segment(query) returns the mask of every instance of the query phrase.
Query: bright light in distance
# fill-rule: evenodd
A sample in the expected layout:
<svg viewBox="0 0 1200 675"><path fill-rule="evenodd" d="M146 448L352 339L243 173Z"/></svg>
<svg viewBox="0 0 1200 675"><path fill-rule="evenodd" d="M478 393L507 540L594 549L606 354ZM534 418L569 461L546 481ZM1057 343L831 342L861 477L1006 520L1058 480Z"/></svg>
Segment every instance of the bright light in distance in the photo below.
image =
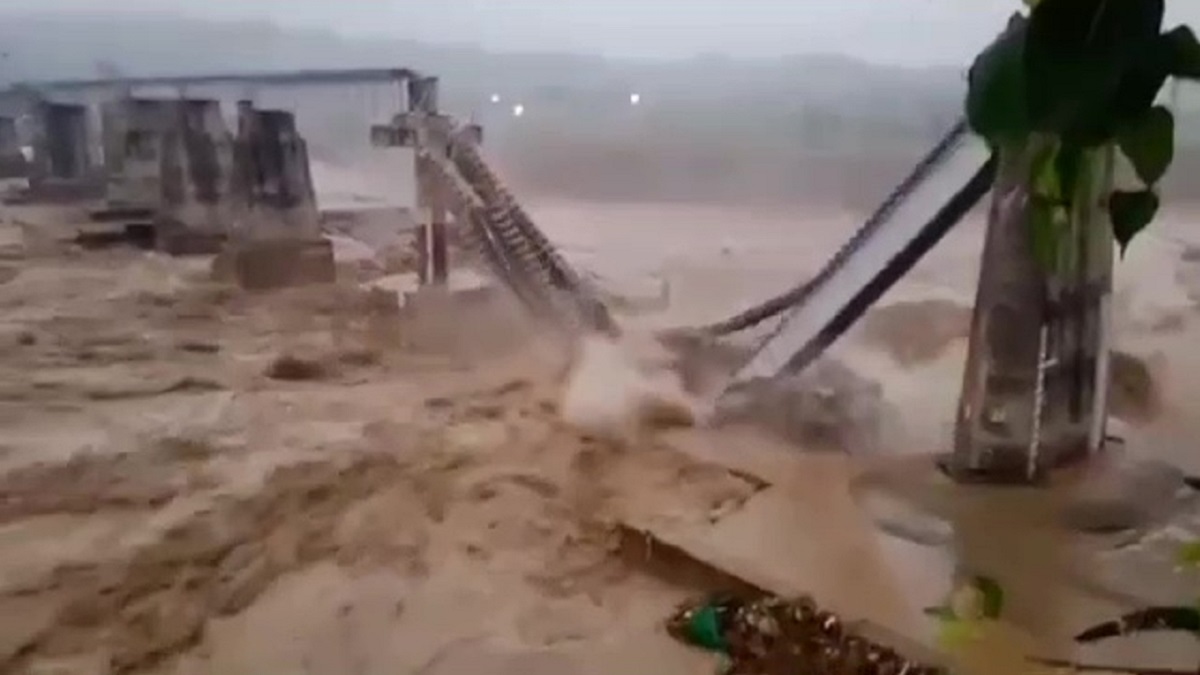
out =
<svg viewBox="0 0 1200 675"><path fill-rule="evenodd" d="M641 100L641 96L637 93L630 94L630 104L635 106L639 104Z"/></svg>
<svg viewBox="0 0 1200 675"><path fill-rule="evenodd" d="M525 107L521 104L515 104L512 109L513 115L516 117L521 117L525 111Z"/></svg>
<svg viewBox="0 0 1200 675"><path fill-rule="evenodd" d="M498 103L502 100L499 94L492 94L490 98L491 102L494 103Z"/></svg>

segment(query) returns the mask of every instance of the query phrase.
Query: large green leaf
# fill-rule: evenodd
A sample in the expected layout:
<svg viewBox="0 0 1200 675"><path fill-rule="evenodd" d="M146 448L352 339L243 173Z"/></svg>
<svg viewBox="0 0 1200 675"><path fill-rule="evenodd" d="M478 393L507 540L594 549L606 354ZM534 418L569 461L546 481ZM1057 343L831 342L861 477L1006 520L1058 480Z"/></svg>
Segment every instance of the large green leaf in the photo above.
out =
<svg viewBox="0 0 1200 675"><path fill-rule="evenodd" d="M1149 48L1134 55L1130 60L1122 76L1114 97L1109 104L1112 113L1110 117L1119 127L1135 123L1155 101L1168 76L1170 56L1166 36L1160 36Z"/></svg>
<svg viewBox="0 0 1200 675"><path fill-rule="evenodd" d="M1159 198L1152 190L1143 190L1138 192L1116 191L1109 197L1109 210L1114 236L1120 247L1122 255L1133 238L1152 221L1159 207Z"/></svg>
<svg viewBox="0 0 1200 675"><path fill-rule="evenodd" d="M1035 129L1064 135L1087 145L1101 142L1116 128L1117 120L1111 105L1125 74L1138 55L1152 48L1159 35L1165 0L1042 0L1031 13L1023 55L1030 121Z"/></svg>
<svg viewBox="0 0 1200 675"><path fill-rule="evenodd" d="M1191 29L1186 26L1179 26L1162 35L1161 40L1162 50L1165 57L1166 72L1170 75L1183 78L1194 79L1200 78L1200 43Z"/></svg>
<svg viewBox="0 0 1200 675"><path fill-rule="evenodd" d="M1139 177L1146 185L1151 186L1158 182L1166 172L1173 160L1174 154L1175 122L1174 117L1169 110L1161 106L1155 106L1145 111L1141 117L1123 129L1118 137L1119 146L1134 167Z"/></svg>
<svg viewBox="0 0 1200 675"><path fill-rule="evenodd" d="M1012 17L1005 31L993 43L977 56L968 73L967 117L971 127L976 133L1000 145L1008 140L1026 136L1030 131L1026 109L1023 52L1027 20L1018 14Z"/></svg>

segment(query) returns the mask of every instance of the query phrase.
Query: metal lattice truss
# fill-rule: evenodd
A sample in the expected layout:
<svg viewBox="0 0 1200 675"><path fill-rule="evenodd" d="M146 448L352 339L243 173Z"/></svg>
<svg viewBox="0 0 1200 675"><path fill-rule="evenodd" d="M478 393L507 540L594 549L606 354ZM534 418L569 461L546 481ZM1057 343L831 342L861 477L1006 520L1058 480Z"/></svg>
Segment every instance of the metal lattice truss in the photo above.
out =
<svg viewBox="0 0 1200 675"><path fill-rule="evenodd" d="M417 154L418 182L425 184L436 209L445 208L453 214L463 243L483 260L495 276L511 289L520 301L535 314L576 329L611 332L616 329L609 311L599 299L596 290L575 271L516 200L484 158L480 150L481 130L473 125L460 123L448 116L429 110L417 109L396 118L390 126L374 128L373 135L378 144L413 147Z"/></svg>

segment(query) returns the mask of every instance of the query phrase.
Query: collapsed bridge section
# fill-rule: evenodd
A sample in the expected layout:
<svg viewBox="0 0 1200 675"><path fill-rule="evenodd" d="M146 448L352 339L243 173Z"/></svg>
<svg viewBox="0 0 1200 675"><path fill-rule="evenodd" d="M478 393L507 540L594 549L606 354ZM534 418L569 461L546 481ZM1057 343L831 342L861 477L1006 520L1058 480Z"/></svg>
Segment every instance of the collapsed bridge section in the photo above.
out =
<svg viewBox="0 0 1200 675"><path fill-rule="evenodd" d="M541 231L488 164L481 151L482 131L477 125L463 123L435 110L437 80L431 78L411 81L409 90L410 110L393 118L388 124L372 127L372 141L376 146L413 148L417 154L416 163L419 207L429 224L420 238L421 259L420 269L422 281L444 282L448 272L445 225L447 216L452 214L464 243L480 257L496 277L506 284L529 310L540 316L562 322L574 328L612 333L617 329L611 315L596 294Z"/></svg>
<svg viewBox="0 0 1200 675"><path fill-rule="evenodd" d="M815 276L728 319L702 328L699 333L715 339L745 332L772 319L778 322L754 347L749 358L734 371L724 389L730 390L800 370L813 362L847 330L981 201L991 188L996 164L986 143L974 136L963 119L951 129Z"/></svg>
<svg viewBox="0 0 1200 675"><path fill-rule="evenodd" d="M159 240L187 242L178 253L212 252L201 241L320 238L320 213L314 204L321 179L309 167L310 132L323 132L321 151L337 166L368 146L401 147L412 150L421 284L441 285L448 279L448 226L451 215L479 251L486 242L488 266L532 308L576 326L612 331L614 327L609 313L505 187L480 153L480 128L458 122L438 109L438 80L406 68L136 77L23 83L0 93L0 112L33 120L30 190L14 200L101 200L93 219L109 222L136 220ZM351 119L361 104L370 119ZM386 190L402 194L407 186L392 184ZM361 128L372 128L369 144ZM302 130L300 117L311 119Z"/></svg>

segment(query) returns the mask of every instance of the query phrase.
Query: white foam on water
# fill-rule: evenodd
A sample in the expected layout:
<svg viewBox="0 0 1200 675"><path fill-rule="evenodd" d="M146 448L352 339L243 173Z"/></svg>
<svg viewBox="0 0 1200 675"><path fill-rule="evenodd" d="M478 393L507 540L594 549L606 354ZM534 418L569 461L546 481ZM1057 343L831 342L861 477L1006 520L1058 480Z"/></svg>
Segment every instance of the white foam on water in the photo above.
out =
<svg viewBox="0 0 1200 675"><path fill-rule="evenodd" d="M644 426L658 424L692 424L699 417L698 402L686 393L677 375L666 360L665 350L657 350L646 341L640 341L636 338L625 338L620 341L598 336L590 336L581 340L562 397L560 412L565 421L588 434L618 442L634 442Z"/></svg>

